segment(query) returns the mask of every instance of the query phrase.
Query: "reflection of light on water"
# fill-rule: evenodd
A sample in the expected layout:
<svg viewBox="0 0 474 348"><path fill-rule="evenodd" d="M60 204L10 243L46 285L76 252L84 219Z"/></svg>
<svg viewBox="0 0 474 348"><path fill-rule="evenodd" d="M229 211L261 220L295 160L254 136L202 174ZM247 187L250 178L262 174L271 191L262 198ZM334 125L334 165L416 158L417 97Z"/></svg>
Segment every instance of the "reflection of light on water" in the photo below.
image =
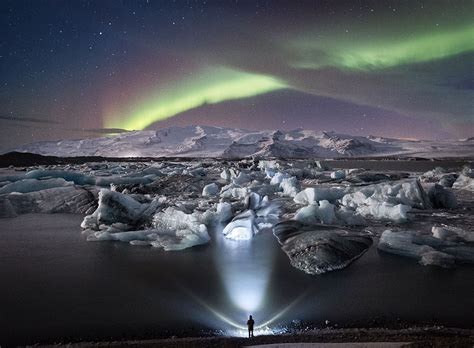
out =
<svg viewBox="0 0 474 348"><path fill-rule="evenodd" d="M225 238L218 238L218 247L220 253L216 255L216 262L222 279L228 294L234 305L249 314L250 314L262 307L271 272L273 267L274 252L274 248L269 247L265 248L258 248L254 240L245 240L241 241L229 240ZM217 233L221 233L218 229Z"/></svg>
<svg viewBox="0 0 474 348"><path fill-rule="evenodd" d="M240 310L236 313L224 314L198 296L191 292L191 289L183 289L197 302L205 308L229 328L218 330L223 334L229 336L249 336L246 324L249 315L253 314L256 323L253 335L270 335L282 333L287 329L275 326L277 320L285 314L292 308L304 297L305 293L294 299L281 309L275 312L275 308L265 308L265 297L271 274L273 268L275 248L270 245L262 244L266 239L257 240L258 236L251 240L235 241L224 238L221 234L222 228L218 228L216 232L215 264L220 274L224 286L233 305ZM263 313L273 313L270 318L263 317Z"/></svg>

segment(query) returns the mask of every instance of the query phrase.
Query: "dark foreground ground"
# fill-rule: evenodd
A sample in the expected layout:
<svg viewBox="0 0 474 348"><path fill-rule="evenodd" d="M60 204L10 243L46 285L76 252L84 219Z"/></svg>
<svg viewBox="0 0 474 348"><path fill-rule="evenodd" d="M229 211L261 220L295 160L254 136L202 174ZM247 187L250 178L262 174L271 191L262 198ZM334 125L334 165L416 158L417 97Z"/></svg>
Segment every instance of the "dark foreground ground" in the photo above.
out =
<svg viewBox="0 0 474 348"><path fill-rule="evenodd" d="M296 343L345 343L342 347L353 347L355 342L374 343L370 347L378 346L382 347L388 342L398 342L400 347L474 347L474 330L432 327L430 328L412 328L400 330L380 329L323 329L304 334L284 335L258 336L251 339L246 338L217 336L210 337L173 338L154 340L125 341L115 342L86 342L71 344L55 344L54 348L63 346L74 347L160 347L166 348L211 347L219 347L232 348L253 346L257 345L295 343L295 347L305 347Z"/></svg>

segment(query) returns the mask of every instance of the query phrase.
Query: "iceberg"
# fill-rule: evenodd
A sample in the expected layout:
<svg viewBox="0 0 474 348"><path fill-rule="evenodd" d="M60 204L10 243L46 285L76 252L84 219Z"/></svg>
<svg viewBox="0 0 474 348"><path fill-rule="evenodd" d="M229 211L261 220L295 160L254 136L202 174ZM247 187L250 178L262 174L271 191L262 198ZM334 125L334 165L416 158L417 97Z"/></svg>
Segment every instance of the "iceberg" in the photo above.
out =
<svg viewBox="0 0 474 348"><path fill-rule="evenodd" d="M319 205L316 203L311 204L298 210L294 218L294 220L298 221L305 224L312 225L320 223L327 224L332 224L337 223L337 220L335 212L335 206L328 201L324 200L319 202Z"/></svg>
<svg viewBox="0 0 474 348"><path fill-rule="evenodd" d="M255 213L251 210L247 210L242 213L234 217L230 223L224 228L222 233L225 237L229 239L240 240L247 240L252 238L258 231L258 227L255 221Z"/></svg>
<svg viewBox="0 0 474 348"><path fill-rule="evenodd" d="M174 251L181 250L195 246L208 243L210 239L205 225L200 223L194 214L187 214L169 206L165 211L156 213L153 218L152 228L143 230L119 232L101 231L90 233L87 239L89 241L119 241L129 243L133 245L149 245L155 247L164 249L166 251Z"/></svg>
<svg viewBox="0 0 474 348"><path fill-rule="evenodd" d="M13 217L23 214L34 213L63 213L86 214L96 207L96 198L97 192L93 189L88 189L71 185L62 187L58 187L25 193L0 194L0 218Z"/></svg>
<svg viewBox="0 0 474 348"><path fill-rule="evenodd" d="M215 196L219 193L219 187L214 183L212 183L207 185L203 188L202 195L202 196L206 197L210 197Z"/></svg>
<svg viewBox="0 0 474 348"><path fill-rule="evenodd" d="M452 188L460 190L464 190L473 191L474 193L474 178L461 174L454 183L453 182Z"/></svg>
<svg viewBox="0 0 474 348"><path fill-rule="evenodd" d="M372 243L372 239L368 236L355 232L334 227L326 226L322 225L318 226L306 226L296 221L286 221L278 224L273 228L274 233L282 247L283 250L289 258L292 266L309 274L320 274L344 268L365 253Z"/></svg>
<svg viewBox="0 0 474 348"><path fill-rule="evenodd" d="M386 202L381 203L373 198L370 198L365 201L365 204L358 206L356 210L357 213L364 217L371 217L377 220L388 220L400 223L406 222L408 219L407 213L411 210L411 206L400 204L393 204Z"/></svg>
<svg viewBox="0 0 474 348"><path fill-rule="evenodd" d="M382 233L379 242L378 249L386 252L419 260L422 265L432 265L446 267L452 266L453 260L457 263L474 263L474 247L461 243L445 240L436 237L440 231L435 231L434 236L424 235L419 232L413 231L399 231L395 232L391 230L387 230Z"/></svg>
<svg viewBox="0 0 474 348"><path fill-rule="evenodd" d="M332 203L341 198L345 195L346 189L338 187L313 187L311 188L307 188L301 191L294 197L294 201L299 204L306 205L319 202L319 201L326 200Z"/></svg>
<svg viewBox="0 0 474 348"><path fill-rule="evenodd" d="M122 223L131 226L139 226L149 222L153 214L161 203L157 198L150 203L140 203L129 195L124 194L106 189L101 189L99 193L98 206L96 210L92 214L85 217L81 225L83 229L99 230L101 225L111 225L115 223Z"/></svg>
<svg viewBox="0 0 474 348"><path fill-rule="evenodd" d="M63 186L73 185L73 183L67 181L62 178L54 178L50 179L43 180L33 179L25 179L10 183L0 188L0 194L10 193L15 192L22 193L26 193L59 187L65 187Z"/></svg>

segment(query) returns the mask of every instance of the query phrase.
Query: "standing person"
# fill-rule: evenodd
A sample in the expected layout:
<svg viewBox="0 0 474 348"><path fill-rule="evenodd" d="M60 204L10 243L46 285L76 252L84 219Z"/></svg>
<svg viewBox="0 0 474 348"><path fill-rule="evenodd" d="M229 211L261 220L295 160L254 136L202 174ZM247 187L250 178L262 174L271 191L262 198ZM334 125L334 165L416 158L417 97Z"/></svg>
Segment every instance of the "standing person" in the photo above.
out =
<svg viewBox="0 0 474 348"><path fill-rule="evenodd" d="M250 314L249 319L247 322L248 330L249 334L249 338L252 337L254 337L253 333L254 327L254 323L255 323L252 317L252 314L251 316Z"/></svg>

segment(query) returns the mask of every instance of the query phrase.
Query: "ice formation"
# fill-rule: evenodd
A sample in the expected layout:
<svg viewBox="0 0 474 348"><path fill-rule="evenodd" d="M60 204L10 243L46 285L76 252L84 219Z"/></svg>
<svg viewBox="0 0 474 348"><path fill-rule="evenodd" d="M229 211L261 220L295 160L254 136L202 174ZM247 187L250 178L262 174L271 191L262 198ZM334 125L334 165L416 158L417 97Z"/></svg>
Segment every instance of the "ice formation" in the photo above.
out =
<svg viewBox="0 0 474 348"><path fill-rule="evenodd" d="M160 204L159 200L157 199L149 203L140 203L131 196L106 189L101 189L99 195L98 206L94 213L85 217L81 225L82 228L86 229L97 230L101 229L101 225L111 225L119 223L127 226L134 227L146 224L151 218L153 214L157 209Z"/></svg>
<svg viewBox="0 0 474 348"><path fill-rule="evenodd" d="M0 218L14 217L18 215L32 213L64 213L83 214L88 213L95 208L97 192L93 189L87 189L71 185L52 188L25 193L0 194Z"/></svg>
<svg viewBox="0 0 474 348"><path fill-rule="evenodd" d="M386 252L419 260L422 265L433 265L445 267L451 266L454 262L461 263L474 263L474 247L465 244L457 239L455 241L446 237L446 232L438 229L434 229L433 236L424 234L417 231L397 231L387 230L383 232L379 240L378 249ZM464 231L459 234L451 229L451 232L457 235L464 235ZM441 236L445 238L438 238Z"/></svg>
<svg viewBox="0 0 474 348"><path fill-rule="evenodd" d="M217 195L219 192L219 187L214 183L212 183L207 185L203 188L202 195L202 196L207 197L209 197Z"/></svg>
<svg viewBox="0 0 474 348"><path fill-rule="evenodd" d="M230 223L226 225L222 233L227 238L237 240L247 240L252 238L258 231L258 227L255 221L255 213L251 210L247 210L234 217Z"/></svg>
<svg viewBox="0 0 474 348"><path fill-rule="evenodd" d="M25 179L10 183L0 188L0 194L10 193L14 192L21 193L27 193L32 192L39 191L52 188L73 185L73 183L65 180L61 178L56 178L52 179L41 180L35 179Z"/></svg>
<svg viewBox="0 0 474 348"><path fill-rule="evenodd" d="M88 237L88 241L99 241L112 240L126 242L135 245L148 245L159 248L163 248L166 251L172 251L181 250L202 244L208 243L210 239L205 225L200 223L195 215L191 214L187 214L174 208L170 207L162 212L156 213L153 217L152 228L143 230L118 232L105 231L91 232ZM139 207L135 205L133 210L137 213Z"/></svg>
<svg viewBox="0 0 474 348"><path fill-rule="evenodd" d="M86 214L81 225L90 241L109 240L156 247L168 250L178 250L210 242L208 230L222 231L226 238L251 241L253 237L283 221L275 230L293 265L309 273L315 274L346 266L370 245L370 238L360 233L357 226L365 226L377 238L388 225L391 230L381 235L379 249L416 258L421 264L443 266L471 262L473 237L469 217L472 201L467 190L472 190L473 170L467 166L462 172L451 172L437 168L424 173L393 171L385 173L362 169L330 169L326 163L304 160L260 160L256 159L231 161L201 160L162 160L154 162L101 162L76 165L56 165L25 168L26 172L14 172L10 169L0 176L0 217L11 217L27 213L73 213ZM397 232L402 223L413 231ZM245 143L240 143L233 150L241 150ZM453 223L448 227L440 222ZM451 220L440 220L443 215ZM426 226L432 229L431 234L426 230ZM421 218L429 220L422 223Z"/></svg>
<svg viewBox="0 0 474 348"><path fill-rule="evenodd" d="M459 189L473 191L474 193L474 178L463 174L461 174L453 184L452 188L457 189Z"/></svg>
<svg viewBox="0 0 474 348"><path fill-rule="evenodd" d="M294 219L301 222L305 224L316 224L320 223L327 224L333 224L337 223L337 218L335 212L335 206L326 200L323 200L318 203L313 203L298 210L295 215Z"/></svg>
<svg viewBox="0 0 474 348"><path fill-rule="evenodd" d="M327 272L344 268L360 256L369 248L372 243L372 239L359 233L328 226L306 226L296 221L288 221L277 224L274 228L274 233L282 247L283 251L287 254L293 267L301 270L309 274L322 274Z"/></svg>
<svg viewBox="0 0 474 348"><path fill-rule="evenodd" d="M294 200L296 203L305 205L320 202L318 201L326 200L330 202L333 202L343 197L346 191L344 188L334 187L310 187L312 188L307 188L299 192L294 198Z"/></svg>

